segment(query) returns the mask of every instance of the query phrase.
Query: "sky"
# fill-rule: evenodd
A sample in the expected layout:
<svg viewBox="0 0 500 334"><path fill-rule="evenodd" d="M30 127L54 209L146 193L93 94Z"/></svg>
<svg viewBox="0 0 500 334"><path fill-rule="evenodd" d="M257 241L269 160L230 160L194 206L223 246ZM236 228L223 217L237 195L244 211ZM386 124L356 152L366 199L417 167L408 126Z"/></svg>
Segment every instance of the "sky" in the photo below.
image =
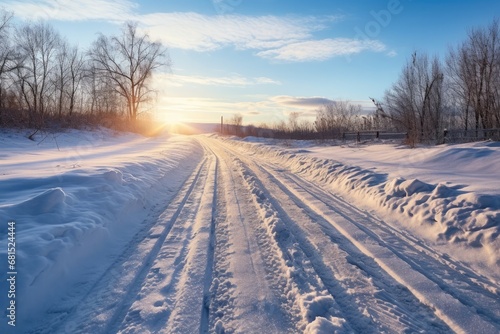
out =
<svg viewBox="0 0 500 334"><path fill-rule="evenodd" d="M142 32L147 32L153 40L159 40L167 47L172 64L154 76L154 85L159 93L155 111L158 118L178 122L198 122L217 123L221 116L228 118L241 113L245 124L273 123L286 119L291 112L299 112L302 118L312 120L318 107L336 100L348 100L363 107L364 112L369 113L374 108L368 97L382 99L386 90L397 80L403 66L414 50L445 58L448 49L464 41L470 28L487 26L496 16L500 18L500 0L463 1L397 0L356 1L278 0L149 0L145 1L123 0L2 0L1 6L15 13L16 20L44 19L51 23L71 42L87 49L99 32L107 35L119 34L124 21L137 21Z"/></svg>

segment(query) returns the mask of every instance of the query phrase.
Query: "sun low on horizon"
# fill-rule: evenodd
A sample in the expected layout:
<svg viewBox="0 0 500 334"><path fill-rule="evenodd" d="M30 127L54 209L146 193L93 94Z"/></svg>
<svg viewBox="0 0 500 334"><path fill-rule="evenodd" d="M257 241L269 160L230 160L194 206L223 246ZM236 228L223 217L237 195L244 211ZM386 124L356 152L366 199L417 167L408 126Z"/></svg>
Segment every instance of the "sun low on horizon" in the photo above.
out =
<svg viewBox="0 0 500 334"><path fill-rule="evenodd" d="M361 106L363 114L368 114L376 109L370 99L382 100L385 93L398 78L402 68L415 50L445 58L450 45L456 45L466 37L468 30L491 21L500 10L500 2L483 0L475 2L387 0L374 2L366 0L349 3L342 1L287 1L211 0L189 1L174 0L166 2L152 1L114 0L61 2L56 0L36 1L4 0L0 6L13 13L16 21L45 20L51 24L71 43L77 44L83 49L88 48L99 33L116 34L124 22L137 22L141 32L162 43L168 50L170 65L154 75L154 88L158 93L155 118L167 123L218 123L221 116L228 119L237 114L242 116L244 124L274 124L288 119L290 114L298 113L302 119L314 121L317 109L326 104L341 100Z"/></svg>
<svg viewBox="0 0 500 334"><path fill-rule="evenodd" d="M500 334L500 0L455 1L437 0L0 0L0 264L0 333L74 334L91 333L310 333L447 333Z"/></svg>

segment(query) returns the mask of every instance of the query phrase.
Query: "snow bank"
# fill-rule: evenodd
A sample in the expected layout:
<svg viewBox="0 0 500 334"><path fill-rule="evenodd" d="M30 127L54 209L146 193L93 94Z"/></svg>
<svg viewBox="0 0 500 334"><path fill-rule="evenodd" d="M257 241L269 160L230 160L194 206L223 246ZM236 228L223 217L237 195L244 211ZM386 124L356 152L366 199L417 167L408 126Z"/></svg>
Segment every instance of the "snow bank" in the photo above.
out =
<svg viewBox="0 0 500 334"><path fill-rule="evenodd" d="M448 183L428 183L416 178L406 179L402 177L393 177L389 174L377 172L360 167L345 164L334 160L315 157L292 150L259 143L247 143L228 139L227 142L248 154L257 154L313 181L327 185L357 205L377 211L378 215L386 217L392 222L396 216L401 218L396 223L405 228L415 231L435 244L454 247L455 254L461 259L468 259L478 263L498 275L500 263L500 196L496 194L483 194L465 191L459 187L453 187ZM483 157L484 153L476 153L480 155L470 156L464 163L473 164L475 160ZM456 148L450 147L451 154L463 156L457 153ZM498 186L498 180L493 176L490 181ZM446 155L446 149L439 153ZM448 166L453 174L453 166ZM370 156L364 159L371 160Z"/></svg>
<svg viewBox="0 0 500 334"><path fill-rule="evenodd" d="M118 135L104 130L96 132L73 131L58 135L58 139L39 137L38 142L29 141L22 134L11 132L0 137L3 147L0 165L0 259L5 263L7 248L7 221L14 221L16 225L17 279L16 285L18 308L18 329L28 328L46 312L57 312L57 305L83 293L89 282L105 270L110 258L119 254L125 243L142 228L148 215L156 205L175 193L203 156L202 148L192 140L177 137L145 138L135 135ZM2 262L0 280L5 281L7 270ZM0 298L0 309L6 310L6 298ZM4 283L0 289L0 296L7 296Z"/></svg>

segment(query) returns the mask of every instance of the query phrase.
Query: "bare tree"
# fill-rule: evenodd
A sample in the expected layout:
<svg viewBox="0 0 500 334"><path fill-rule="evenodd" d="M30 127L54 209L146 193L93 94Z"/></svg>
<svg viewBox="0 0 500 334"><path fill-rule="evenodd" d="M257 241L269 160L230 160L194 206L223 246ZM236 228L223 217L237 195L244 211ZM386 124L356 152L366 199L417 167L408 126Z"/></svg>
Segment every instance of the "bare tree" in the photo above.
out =
<svg viewBox="0 0 500 334"><path fill-rule="evenodd" d="M66 41L62 41L56 57L57 59L55 81L55 87L58 96L57 107L57 112L60 119L62 116L63 110L67 110L68 115L71 116L75 108L76 98L84 76L84 71L85 61L82 54L77 47L71 47Z"/></svg>
<svg viewBox="0 0 500 334"><path fill-rule="evenodd" d="M288 117L288 123L289 129L291 132L295 132L299 131L299 123L300 113L298 112L291 112Z"/></svg>
<svg viewBox="0 0 500 334"><path fill-rule="evenodd" d="M66 90L66 93L69 99L69 103L68 112L70 116L71 116L75 108L77 94L80 89L82 81L84 77L85 69L85 60L82 54L76 46L69 50L68 69L69 72L68 77L69 84Z"/></svg>
<svg viewBox="0 0 500 334"><path fill-rule="evenodd" d="M425 104L424 109L428 114L428 121L421 122L422 132L427 131L427 137L433 138L438 141L441 141L444 127L445 109L444 74L441 63L437 57L434 57L430 66L430 73L429 82L426 83L427 92L424 101Z"/></svg>
<svg viewBox="0 0 500 334"><path fill-rule="evenodd" d="M229 119L228 124L229 128L227 132L230 134L233 134L237 136L241 136L243 135L242 126L243 121L243 117L241 114L237 113L238 114L235 114Z"/></svg>
<svg viewBox="0 0 500 334"><path fill-rule="evenodd" d="M376 108L376 110L368 116L371 118L372 128L376 130L390 130L395 131L400 130L396 122L392 120L390 115L386 113L381 102L373 98L369 97L370 100L372 101Z"/></svg>
<svg viewBox="0 0 500 334"><path fill-rule="evenodd" d="M243 120L243 116L242 115L238 113L239 114L234 114L232 118L229 120L229 124L231 124L235 126L236 127L241 127L242 125Z"/></svg>
<svg viewBox="0 0 500 334"><path fill-rule="evenodd" d="M324 105L318 109L314 126L316 130L324 139L329 138L340 138L342 132L354 130L356 126L356 119L361 114L361 106L352 104L348 101L343 100L339 100L332 103Z"/></svg>
<svg viewBox="0 0 500 334"><path fill-rule="evenodd" d="M62 41L58 49L56 56L56 67L54 79L54 87L57 93L57 113L60 119L62 118L62 114L64 107L64 101L66 97L66 93L68 82L69 77L68 64L69 55L68 54L69 50L69 46L66 41Z"/></svg>
<svg viewBox="0 0 500 334"><path fill-rule="evenodd" d="M470 116L473 103L473 82L470 70L471 69L470 64L471 60L464 43L456 49L450 49L450 50L446 59L447 83L448 88L449 86L450 102L454 108L459 109L462 117L462 123L466 133L472 120Z"/></svg>
<svg viewBox="0 0 500 334"><path fill-rule="evenodd" d="M279 137L293 139L312 139L314 131L314 127L309 120L305 119L300 119L304 116L299 112L295 111L288 114L288 122L278 123L275 127L275 132L277 132Z"/></svg>
<svg viewBox="0 0 500 334"><path fill-rule="evenodd" d="M286 122L283 120L281 120L273 124L273 130L277 132L288 132L288 128L289 129Z"/></svg>
<svg viewBox="0 0 500 334"><path fill-rule="evenodd" d="M7 91L7 80L8 82L7 74L15 69L16 65L16 60L15 51L12 45L10 35L11 27L10 23L14 14L8 12L4 10L0 10L0 125L3 121L2 120L3 114L2 110L5 106L5 98Z"/></svg>
<svg viewBox="0 0 500 334"><path fill-rule="evenodd" d="M85 108L88 114L92 116L101 117L105 115L110 116L121 116L125 110L125 117L127 112L127 104L122 97L116 90L116 86L113 80L108 77L100 75L96 69L93 62L90 61L85 68L82 83L82 88L86 101L86 106Z"/></svg>
<svg viewBox="0 0 500 334"><path fill-rule="evenodd" d="M15 124L33 126L38 130L48 124L64 124L68 120L77 119L79 124L86 122L116 126L119 119L135 119L145 108L145 103L152 100L154 91L149 86L154 71L163 65L169 65L166 49L158 43L150 41L148 35L138 33L136 24L125 24L122 35L115 37L108 37L101 35L88 53L84 53L61 38L51 25L40 21L22 23L11 29L12 15L0 9L0 124ZM123 128L129 124L119 124Z"/></svg>
<svg viewBox="0 0 500 334"><path fill-rule="evenodd" d="M391 119L399 126L407 130L409 138L411 144L427 139L436 139L441 132L443 115L443 84L444 76L439 61L436 56L431 62L426 54L418 54L414 52L411 58L404 67L399 79L390 90L386 92L385 101L386 110L389 114Z"/></svg>
<svg viewBox="0 0 500 334"><path fill-rule="evenodd" d="M16 31L16 42L19 56L20 56L16 73L16 77L20 90L20 95L29 112L30 121L30 125L34 125L41 126L46 112L51 90L53 83L50 76L54 73L56 66L56 53L60 45L61 40L59 34L47 23L39 22L37 23L29 23L22 26Z"/></svg>
<svg viewBox="0 0 500 334"><path fill-rule="evenodd" d="M102 34L94 44L90 52L91 58L98 74L107 78L114 83L116 92L118 93L126 100L129 119L135 120L139 112L142 103L148 100L153 92L149 85L150 80L154 71L164 65L169 65L166 49L159 42L152 42L147 34L140 35L137 30L137 24L133 23L126 23L121 36L115 36L108 38Z"/></svg>
<svg viewBox="0 0 500 334"><path fill-rule="evenodd" d="M449 74L453 101L462 111L465 128L468 128L472 114L475 118L472 122L477 132L481 128L500 127L500 24L497 18L486 28L479 28L471 30L468 34L467 40L455 49L451 49L447 58L447 70Z"/></svg>
<svg viewBox="0 0 500 334"><path fill-rule="evenodd" d="M11 44L10 36L10 32L11 28L10 23L13 17L13 14L1 9L0 10L0 81L4 74L12 70L14 66L13 62L15 58L15 54Z"/></svg>

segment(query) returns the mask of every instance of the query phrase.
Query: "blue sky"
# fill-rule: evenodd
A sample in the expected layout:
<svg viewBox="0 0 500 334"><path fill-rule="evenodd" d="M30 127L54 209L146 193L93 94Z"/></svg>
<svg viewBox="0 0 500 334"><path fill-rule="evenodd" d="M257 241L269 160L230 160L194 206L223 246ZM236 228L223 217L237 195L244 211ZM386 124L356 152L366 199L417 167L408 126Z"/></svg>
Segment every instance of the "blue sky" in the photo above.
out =
<svg viewBox="0 0 500 334"><path fill-rule="evenodd" d="M161 40L168 48L173 63L171 70L155 76L155 85L160 92L157 109L158 116L177 121L217 122L221 116L230 117L236 113L242 113L245 123L275 122L286 118L289 113L297 111L313 120L315 109L329 101L340 99L355 101L367 108L371 107L368 97L382 98L385 92L397 78L403 65L413 50L444 56L450 46L455 46L466 38L468 29L489 24L496 15L500 15L500 0L462 1L398 0L367 1L233 0L153 0L144 1L124 0L43 0L35 1L3 0L1 6L13 11L19 20L44 18L48 20L69 40L85 49L96 37L96 33L116 34L124 20L134 20L155 39Z"/></svg>

